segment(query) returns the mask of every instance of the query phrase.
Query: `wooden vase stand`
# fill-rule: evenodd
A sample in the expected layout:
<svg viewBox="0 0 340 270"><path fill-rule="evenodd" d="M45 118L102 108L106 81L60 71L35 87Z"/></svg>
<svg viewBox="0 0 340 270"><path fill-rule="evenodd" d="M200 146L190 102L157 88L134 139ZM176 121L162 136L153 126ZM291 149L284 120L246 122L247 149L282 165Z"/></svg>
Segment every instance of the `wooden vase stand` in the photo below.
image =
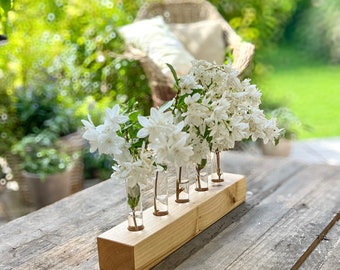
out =
<svg viewBox="0 0 340 270"><path fill-rule="evenodd" d="M175 195L169 197L169 214L165 216L155 216L153 213L153 207L146 209L143 214L145 227L142 231L134 232L128 231L128 227L127 220L98 236L97 240L100 269L148 269L155 265L225 215L245 201L246 195L246 178L241 175L223 173L224 182L216 184L210 183L209 190L205 192L199 192L195 191L195 185L190 185L190 202L186 203L175 203Z"/></svg>

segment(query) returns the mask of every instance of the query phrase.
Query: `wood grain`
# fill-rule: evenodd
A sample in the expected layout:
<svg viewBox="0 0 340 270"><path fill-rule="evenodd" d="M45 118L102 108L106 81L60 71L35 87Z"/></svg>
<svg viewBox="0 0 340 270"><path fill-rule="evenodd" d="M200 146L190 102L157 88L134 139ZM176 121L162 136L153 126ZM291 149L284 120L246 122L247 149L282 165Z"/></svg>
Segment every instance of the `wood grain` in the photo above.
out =
<svg viewBox="0 0 340 270"><path fill-rule="evenodd" d="M286 174L267 171L267 178L275 174L276 179L281 179L282 183L273 187L272 192L258 202L248 198L244 211L250 211L244 215L241 208L235 209L234 222L217 235L214 240L210 239L206 245L179 265L176 269L187 269L191 266L195 269L290 269L312 242L317 234L321 232L324 227L337 210L340 204L340 190L339 177L340 169L326 166L306 166L293 176L285 179ZM252 179L248 177L249 191L253 189ZM267 193L262 190L261 195ZM292 163L289 167L294 167ZM247 204L256 204L252 206Z"/></svg>
<svg viewBox="0 0 340 270"><path fill-rule="evenodd" d="M98 237L98 248L100 269L148 269L163 259L198 234L239 205L245 201L246 191L246 180L244 176L224 173L225 181L218 186L210 187L208 192L196 192L193 184L190 189L190 203L180 204L175 202L175 194L169 198L169 215L162 217L153 216L153 206L144 212L144 219L145 229L138 232L131 232L127 230L127 220L108 231Z"/></svg>
<svg viewBox="0 0 340 270"><path fill-rule="evenodd" d="M295 264L291 269L335 269L340 268L340 259L334 259L337 257L332 254L335 252L339 252L340 237L340 224L336 223L340 221L340 212L338 212L320 234L316 236L315 240L313 242L309 247L304 254Z"/></svg>
<svg viewBox="0 0 340 270"><path fill-rule="evenodd" d="M304 253L333 217L339 211L340 201L340 170L337 166L305 164L283 158L266 158L231 152L222 154L222 163L224 171L245 175L247 179L247 201L223 217L159 263L154 269L209 269L274 269L289 269ZM10 222L0 227L0 270L24 269L99 269L96 240L99 235L119 224L125 220L126 203L123 183L118 183L108 180L33 213ZM339 223L338 221L302 265L300 269L339 269L340 255ZM151 193L146 196L146 207L150 207Z"/></svg>

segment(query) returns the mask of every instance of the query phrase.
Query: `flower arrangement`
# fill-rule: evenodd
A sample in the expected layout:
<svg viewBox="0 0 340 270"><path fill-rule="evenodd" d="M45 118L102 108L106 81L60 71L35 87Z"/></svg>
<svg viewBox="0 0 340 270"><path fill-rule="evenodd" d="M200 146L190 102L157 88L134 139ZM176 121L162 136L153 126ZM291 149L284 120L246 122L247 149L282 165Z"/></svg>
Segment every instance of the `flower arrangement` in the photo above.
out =
<svg viewBox="0 0 340 270"><path fill-rule="evenodd" d="M181 166L189 161L189 157L193 154L191 148L188 144L188 134L183 131L184 122L175 123L175 119L171 112L167 110L171 103L159 109L151 108L149 117L140 116L134 105L134 101L130 101L125 110L121 112L120 106L116 105L111 109L106 109L103 124L96 126L93 123L89 115L87 120L82 120L86 130L82 136L90 142L90 151L94 152L98 150L100 154L106 154L112 156L116 163L113 167L112 179L124 179L126 183L128 203L132 211L132 219L134 226L131 226L130 230L138 230L137 207L140 202L141 193L140 186L147 184L147 180L152 179L156 172L162 170L172 163L176 166Z"/></svg>
<svg viewBox="0 0 340 270"><path fill-rule="evenodd" d="M174 99L164 104L159 109L151 108L149 117L139 115L132 100L122 112L120 106L116 105L111 109L106 109L104 123L95 127L89 115L88 120L82 120L86 130L83 137L90 142L92 152L97 151L112 156L116 163L113 169L112 178L126 180L128 203L133 213L133 219L136 231L138 227L135 210L140 200L140 185L146 184L147 179L152 179L155 173L166 169L170 165L180 168L188 164L196 164L197 172L204 167L209 153L232 149L236 142L251 137L254 141L261 137L265 143L270 142L275 143L279 138L281 130L277 128L275 119L267 119L262 110L259 109L261 94L259 90L247 80L240 81L237 71L232 69L230 65L217 65L202 60L193 62L193 66L188 74L178 78L172 66L168 65L173 74L178 92Z"/></svg>
<svg viewBox="0 0 340 270"><path fill-rule="evenodd" d="M188 133L190 138L190 144L193 147L194 155L192 155L191 162L196 164L197 171L203 168L206 163L207 155L212 152L216 152L218 156L220 151L225 150L233 149L236 142L250 138L254 141L260 138L266 143L270 142L276 143L280 135L281 130L277 127L275 118L271 119L267 119L263 111L258 108L261 102L261 92L257 89L256 85L250 84L250 80L246 79L242 81L238 78L238 72L232 68L230 64L226 65L216 65L203 60L196 60L188 74L179 78L171 66L168 66L172 71L178 91L174 105L174 110L179 119L185 123L185 129ZM218 179L221 180L221 172L217 172Z"/></svg>

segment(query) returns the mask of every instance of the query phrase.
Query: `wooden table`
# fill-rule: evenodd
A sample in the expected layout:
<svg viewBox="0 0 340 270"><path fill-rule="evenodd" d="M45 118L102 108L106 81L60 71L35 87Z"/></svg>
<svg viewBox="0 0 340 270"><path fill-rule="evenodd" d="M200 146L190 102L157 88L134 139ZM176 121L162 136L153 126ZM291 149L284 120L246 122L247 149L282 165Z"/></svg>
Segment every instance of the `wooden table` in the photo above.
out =
<svg viewBox="0 0 340 270"><path fill-rule="evenodd" d="M296 268L301 263L300 269L340 269L340 222L338 222L340 207L340 167L299 163L288 159L253 156L243 153L231 152L223 154L223 166L225 171L245 175L247 179L247 198L246 202L218 221L157 265L154 269L286 269ZM0 269L99 269L96 241L97 236L125 220L125 199L122 184L108 180L49 206L6 224L0 227Z"/></svg>

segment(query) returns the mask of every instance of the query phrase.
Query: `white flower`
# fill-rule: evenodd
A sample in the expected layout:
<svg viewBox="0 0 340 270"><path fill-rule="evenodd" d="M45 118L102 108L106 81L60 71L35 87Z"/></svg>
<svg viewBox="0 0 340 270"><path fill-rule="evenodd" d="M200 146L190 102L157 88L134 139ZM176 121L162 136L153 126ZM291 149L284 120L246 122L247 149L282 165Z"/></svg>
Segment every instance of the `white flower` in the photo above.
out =
<svg viewBox="0 0 340 270"><path fill-rule="evenodd" d="M261 103L261 98L262 94L257 88L255 85L249 85L246 89L247 94L248 92L248 100L249 104L253 107L258 107Z"/></svg>
<svg viewBox="0 0 340 270"><path fill-rule="evenodd" d="M202 103L198 103L198 101L201 97L198 93L191 96L189 96L184 99L184 101L187 105L187 111L182 113L182 117L184 117L184 120L185 124L190 125L194 125L200 128L203 131L200 133L203 133L205 129L205 125L204 120L209 114L209 108L207 106L203 100Z"/></svg>
<svg viewBox="0 0 340 270"><path fill-rule="evenodd" d="M155 153L155 159L158 164L173 164L178 167L187 164L189 160L193 153L192 146L190 146L188 140L189 134L181 131L183 127L183 121L177 125L173 127L173 129L168 132L164 133L160 133L155 140L152 140L149 146Z"/></svg>
<svg viewBox="0 0 340 270"><path fill-rule="evenodd" d="M126 162L132 162L133 160L133 158L129 150L130 144L125 141L125 142L122 146L121 144L120 151L122 152L114 154L114 158L117 162L121 163Z"/></svg>
<svg viewBox="0 0 340 270"><path fill-rule="evenodd" d="M156 108L151 108L149 117L139 116L138 115L138 120L140 124L141 124L143 128L138 131L137 136L137 137L142 138L149 136L152 140L155 136L156 138L160 132L160 130L167 130L173 121L173 116L171 112L171 111L164 112L160 110L154 109Z"/></svg>
<svg viewBox="0 0 340 270"><path fill-rule="evenodd" d="M190 157L191 163L198 164L200 164L202 160L207 158L210 152L209 144L206 139L202 138L202 136L198 136L194 131L189 131L190 137L190 145L192 146L194 154Z"/></svg>
<svg viewBox="0 0 340 270"><path fill-rule="evenodd" d="M88 114L88 121L86 120L81 120L83 124L85 127L85 131L83 134L83 138L89 141L90 145L90 152L94 152L100 147L99 134L95 126L92 121L90 116Z"/></svg>
<svg viewBox="0 0 340 270"><path fill-rule="evenodd" d="M122 153L122 148L124 147L125 143L125 139L119 136L114 132L109 127L105 125L101 125L97 127L98 133L98 141L100 142L98 146L98 150L100 154L106 154L114 156Z"/></svg>
<svg viewBox="0 0 340 270"><path fill-rule="evenodd" d="M264 126L264 132L265 136L261 138L263 139L263 141L265 144L269 142L273 143L273 144L275 143L275 139L279 137L282 131L282 129L277 128L276 121L276 119L275 118L267 120Z"/></svg>
<svg viewBox="0 0 340 270"><path fill-rule="evenodd" d="M191 94L194 88L195 89L202 89L202 86L198 84L197 83L194 76L190 74L185 76L180 77L179 81L180 93L179 93L180 95Z"/></svg>
<svg viewBox="0 0 340 270"><path fill-rule="evenodd" d="M139 159L135 160L132 159L123 161L119 159L117 165L113 166L114 173L111 176L112 179L125 179L128 187L132 188L137 184L142 185L146 185L148 180L151 180L154 175L155 168L153 164L152 153L146 150L143 144L141 151Z"/></svg>
<svg viewBox="0 0 340 270"><path fill-rule="evenodd" d="M110 127L113 131L116 131L120 129L120 124L123 124L129 120L129 119L127 116L123 115L120 114L120 106L117 104L111 109L106 108L105 112L104 125L106 125Z"/></svg>

